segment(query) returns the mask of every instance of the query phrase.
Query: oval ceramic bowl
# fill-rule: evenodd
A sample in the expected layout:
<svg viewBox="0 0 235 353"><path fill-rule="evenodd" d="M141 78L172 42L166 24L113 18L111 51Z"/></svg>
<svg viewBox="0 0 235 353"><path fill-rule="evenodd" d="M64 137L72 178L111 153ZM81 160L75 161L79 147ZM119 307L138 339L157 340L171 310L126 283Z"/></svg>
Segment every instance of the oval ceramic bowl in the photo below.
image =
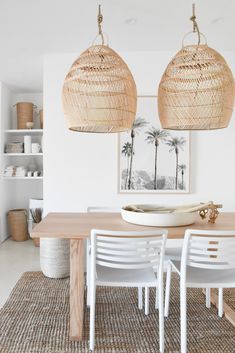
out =
<svg viewBox="0 0 235 353"><path fill-rule="evenodd" d="M163 212L135 212L126 210L122 207L121 214L123 219L127 222L139 225L151 226L166 227L171 227L191 225L191 224L195 223L198 213L196 212L169 213ZM138 207L143 207L148 206L149 208L157 205L134 205Z"/></svg>

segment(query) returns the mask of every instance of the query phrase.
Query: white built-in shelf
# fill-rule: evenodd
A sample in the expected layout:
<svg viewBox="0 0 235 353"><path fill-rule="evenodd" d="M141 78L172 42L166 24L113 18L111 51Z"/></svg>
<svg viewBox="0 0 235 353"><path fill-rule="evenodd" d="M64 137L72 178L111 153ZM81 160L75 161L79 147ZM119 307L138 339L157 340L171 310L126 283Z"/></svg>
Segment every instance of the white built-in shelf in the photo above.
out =
<svg viewBox="0 0 235 353"><path fill-rule="evenodd" d="M7 129L9 130L4 130L5 133L12 134L43 134L43 129Z"/></svg>
<svg viewBox="0 0 235 353"><path fill-rule="evenodd" d="M16 157L21 156L43 156L43 153L5 153L2 155L7 156L18 156Z"/></svg>
<svg viewBox="0 0 235 353"><path fill-rule="evenodd" d="M34 177L4 177L3 175L3 179L8 180L42 180L43 178L42 176Z"/></svg>

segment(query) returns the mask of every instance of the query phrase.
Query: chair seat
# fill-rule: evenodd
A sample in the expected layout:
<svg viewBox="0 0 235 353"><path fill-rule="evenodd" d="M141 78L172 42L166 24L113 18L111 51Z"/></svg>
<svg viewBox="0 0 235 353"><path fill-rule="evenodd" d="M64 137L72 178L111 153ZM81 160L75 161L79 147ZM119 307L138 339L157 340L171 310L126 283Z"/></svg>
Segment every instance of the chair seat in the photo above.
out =
<svg viewBox="0 0 235 353"><path fill-rule="evenodd" d="M152 268L144 269L137 269L133 270L119 269L111 268L98 265L97 264L96 269L97 276L96 281L97 285L110 286L121 286L126 287L124 286L133 287L150 286L152 287L157 286L157 278Z"/></svg>
<svg viewBox="0 0 235 353"><path fill-rule="evenodd" d="M174 247L170 248L166 248L165 251L165 259L167 260L171 259L169 260L179 260L181 259L182 247Z"/></svg>
<svg viewBox="0 0 235 353"><path fill-rule="evenodd" d="M234 269L225 270L223 269L219 270L198 268L187 266L186 285L187 287L202 288L220 288L218 287L227 288L231 288L235 287L235 273ZM180 261L171 260L171 263L180 276Z"/></svg>

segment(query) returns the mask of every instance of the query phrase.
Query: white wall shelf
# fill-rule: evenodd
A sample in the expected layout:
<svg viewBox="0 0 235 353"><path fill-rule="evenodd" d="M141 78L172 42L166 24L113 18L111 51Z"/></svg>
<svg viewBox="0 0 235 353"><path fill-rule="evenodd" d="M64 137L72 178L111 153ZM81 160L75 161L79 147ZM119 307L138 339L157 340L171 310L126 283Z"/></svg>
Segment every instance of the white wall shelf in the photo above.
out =
<svg viewBox="0 0 235 353"><path fill-rule="evenodd" d="M43 106L43 97L42 93L31 93L13 92L2 83L0 82L0 166L0 243L6 239L9 235L9 231L6 214L11 209L29 209L29 204L31 199L43 199L43 169L43 153L6 153L6 145L15 142L24 143L24 136L31 136L31 143L43 144L43 136L44 130L40 128L40 121L36 110L33 117L34 129L17 129L17 109L14 107L17 102L31 102L37 106L39 111ZM37 171L40 173L38 177L30 176L12 176L11 172L4 175L4 171L11 166L23 167L26 171ZM26 175L24 173L16 175Z"/></svg>
<svg viewBox="0 0 235 353"><path fill-rule="evenodd" d="M16 157L21 156L19 157L26 156L43 156L43 153L5 153L2 155L10 157L18 156Z"/></svg>
<svg viewBox="0 0 235 353"><path fill-rule="evenodd" d="M43 177L41 176L37 177L3 177L4 180L43 180Z"/></svg>
<svg viewBox="0 0 235 353"><path fill-rule="evenodd" d="M11 134L21 134L19 135L26 134L43 134L43 129L7 129L9 130L4 130L4 133Z"/></svg>

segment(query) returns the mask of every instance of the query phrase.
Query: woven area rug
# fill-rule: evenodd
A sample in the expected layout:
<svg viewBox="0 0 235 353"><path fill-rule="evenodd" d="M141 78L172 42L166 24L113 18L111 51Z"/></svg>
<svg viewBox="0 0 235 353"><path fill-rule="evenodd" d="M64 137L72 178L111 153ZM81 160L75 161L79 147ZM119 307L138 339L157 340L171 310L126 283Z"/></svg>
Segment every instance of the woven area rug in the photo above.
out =
<svg viewBox="0 0 235 353"><path fill-rule="evenodd" d="M39 272L29 272L24 274L17 284L5 306L0 311L0 353L89 353L88 343L89 329L89 310L85 308L84 333L83 342L70 342L68 330L69 312L69 279L55 280L46 278ZM137 289L109 288L100 288L97 292L96 348L95 353L158 353L158 314L154 307L154 290L150 294L150 316L145 316L143 312L137 309ZM219 319L215 308L206 309L204 297L201 290L188 290L188 353L235 353L235 329L225 318ZM165 322L165 331L166 353L176 353L180 351L179 295L178 280L174 277L171 296L170 316ZM234 304L235 300L231 292L225 296Z"/></svg>

